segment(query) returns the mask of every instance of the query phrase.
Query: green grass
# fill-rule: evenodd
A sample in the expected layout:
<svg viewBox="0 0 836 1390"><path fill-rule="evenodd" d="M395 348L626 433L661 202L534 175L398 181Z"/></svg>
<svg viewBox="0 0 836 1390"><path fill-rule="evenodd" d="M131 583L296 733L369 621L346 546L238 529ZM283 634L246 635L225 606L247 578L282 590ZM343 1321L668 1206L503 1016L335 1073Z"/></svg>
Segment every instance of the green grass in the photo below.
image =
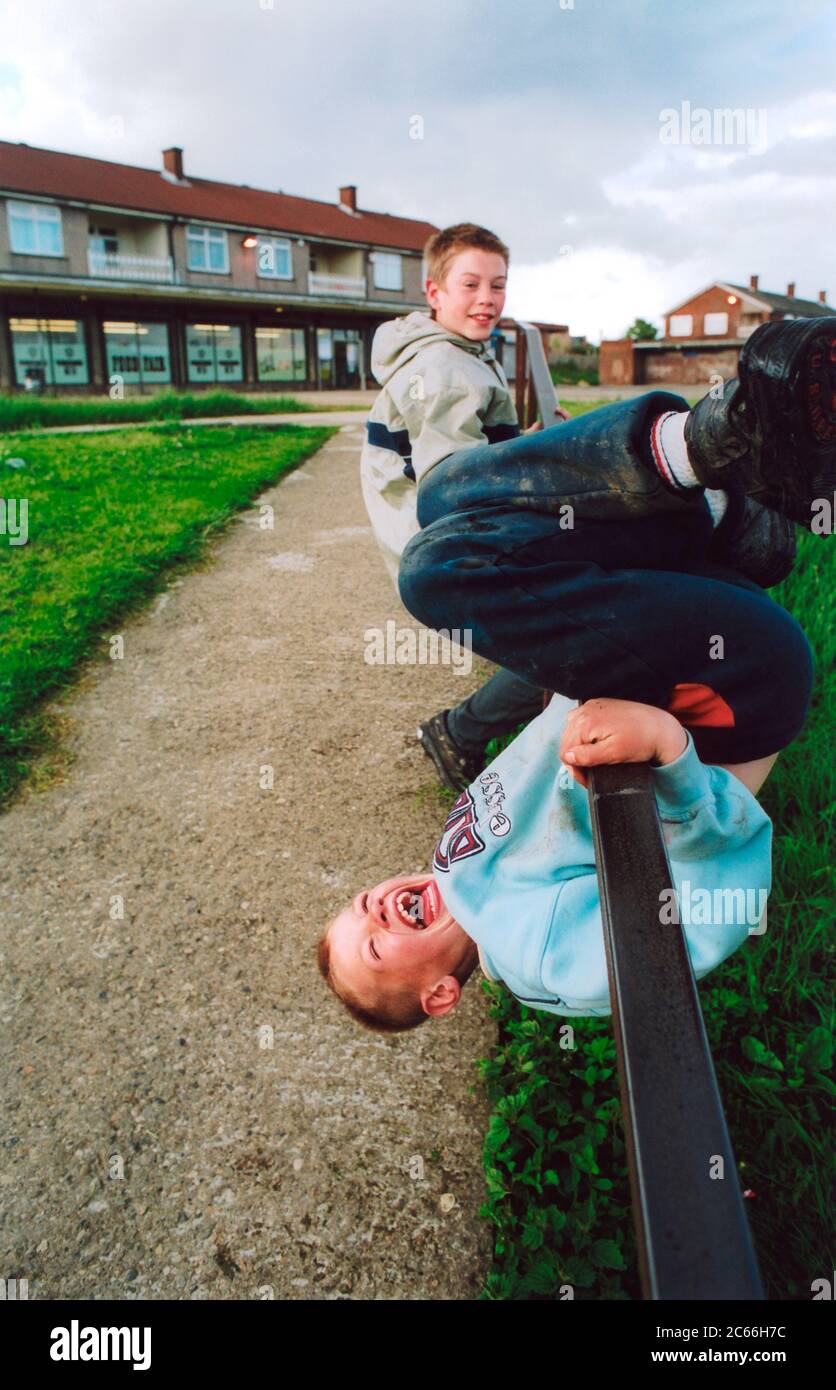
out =
<svg viewBox="0 0 836 1390"><path fill-rule="evenodd" d="M774 822L773 877L766 934L749 942L697 984L742 1187L757 1194L745 1202L768 1299L809 1300L811 1281L834 1269L831 1136L834 1084L830 1074L834 1015L832 926L836 918L832 828L836 811L836 763L832 755L832 711L836 702L836 649L831 608L836 582L836 557L825 539L799 532L799 561L790 577L770 593L800 620L816 653L817 678L813 704L804 732L780 757L759 798ZM555 1299L562 1284L572 1284L578 1299L615 1300L640 1298L611 1020L562 1018L520 1006L503 986L481 981L500 1031L496 1050L477 1064L494 1108L484 1152L488 1197L481 1213L495 1226L495 1259L482 1296L489 1299ZM561 1028L574 1027L574 1051L560 1046ZM499 743L488 746L488 758L499 752Z"/></svg>
<svg viewBox="0 0 836 1390"><path fill-rule="evenodd" d="M173 568L196 562L209 538L265 487L315 452L334 431L328 428L289 426L268 432L256 427L197 429L169 424L96 435L6 436L0 439L0 497L28 499L28 544L12 545L0 534L0 804L7 800L38 758L55 748L54 721L43 701L73 682L82 659L94 652L108 655L107 635L117 632L124 617L165 584ZM22 458L26 467L11 469L4 461Z"/></svg>
<svg viewBox="0 0 836 1390"><path fill-rule="evenodd" d="M172 391L160 392L151 396L114 400L105 397L73 398L0 395L0 432L57 426L112 423L117 424L220 416L301 413L338 407L321 407L296 400L290 396L246 397L235 392L219 390L194 395Z"/></svg>
<svg viewBox="0 0 836 1390"><path fill-rule="evenodd" d="M582 363L567 361L549 365L552 380L556 385L567 384L577 385L582 382L589 385L599 385L599 372L597 356L590 355L589 363Z"/></svg>

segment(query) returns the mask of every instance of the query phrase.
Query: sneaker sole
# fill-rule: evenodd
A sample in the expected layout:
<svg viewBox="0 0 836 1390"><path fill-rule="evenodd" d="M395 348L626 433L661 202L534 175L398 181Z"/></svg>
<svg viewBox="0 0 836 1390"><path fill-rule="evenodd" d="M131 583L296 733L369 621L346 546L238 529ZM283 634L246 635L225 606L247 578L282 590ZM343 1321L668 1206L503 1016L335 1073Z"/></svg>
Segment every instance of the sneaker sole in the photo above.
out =
<svg viewBox="0 0 836 1390"><path fill-rule="evenodd" d="M836 319L795 320L790 330L797 340L788 354L785 342L789 326L786 321L764 324L744 345L739 359L740 403L744 417L751 409L763 440L758 485L746 490L767 506L776 507L803 524L809 525L812 498L830 498L836 487ZM782 361L770 360L770 349L778 337Z"/></svg>
<svg viewBox="0 0 836 1390"><path fill-rule="evenodd" d="M449 769L440 750L430 734L420 725L417 731L418 739L425 753L430 757L443 784L448 790L458 793L467 787L471 779L465 780L455 780L454 775ZM463 773L460 778L465 778Z"/></svg>

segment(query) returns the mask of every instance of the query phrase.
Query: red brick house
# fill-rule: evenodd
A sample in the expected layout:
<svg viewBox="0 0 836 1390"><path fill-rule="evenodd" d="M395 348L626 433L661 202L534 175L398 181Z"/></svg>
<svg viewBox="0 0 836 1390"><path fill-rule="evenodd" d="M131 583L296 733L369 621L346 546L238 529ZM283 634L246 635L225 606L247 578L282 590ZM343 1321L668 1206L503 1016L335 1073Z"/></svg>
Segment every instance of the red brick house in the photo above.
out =
<svg viewBox="0 0 836 1390"><path fill-rule="evenodd" d="M836 310L827 304L826 291L821 291L816 302L795 296L795 282L788 284L786 294L759 290L759 276L752 275L748 288L729 282L717 282L665 313L665 335L653 341L614 340L601 342L599 367L601 384L613 385L640 384L663 386L669 383L688 385L707 384L716 376L728 379L736 374L738 358L743 341L762 323L777 319L834 315Z"/></svg>

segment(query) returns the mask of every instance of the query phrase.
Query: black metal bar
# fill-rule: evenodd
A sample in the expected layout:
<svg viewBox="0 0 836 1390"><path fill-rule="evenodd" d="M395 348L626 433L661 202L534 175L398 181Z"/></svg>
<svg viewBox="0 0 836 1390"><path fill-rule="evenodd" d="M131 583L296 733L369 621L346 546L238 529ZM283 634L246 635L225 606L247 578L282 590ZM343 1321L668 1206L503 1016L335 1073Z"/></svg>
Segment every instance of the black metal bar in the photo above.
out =
<svg viewBox="0 0 836 1390"><path fill-rule="evenodd" d="M588 782L620 1086L643 1295L645 1299L759 1300L764 1295L682 925L663 921L661 891L673 888L649 764L620 764L589 769Z"/></svg>
<svg viewBox="0 0 836 1390"><path fill-rule="evenodd" d="M526 414L527 358L526 339L518 325L515 343L515 407L520 428L524 429L527 425Z"/></svg>

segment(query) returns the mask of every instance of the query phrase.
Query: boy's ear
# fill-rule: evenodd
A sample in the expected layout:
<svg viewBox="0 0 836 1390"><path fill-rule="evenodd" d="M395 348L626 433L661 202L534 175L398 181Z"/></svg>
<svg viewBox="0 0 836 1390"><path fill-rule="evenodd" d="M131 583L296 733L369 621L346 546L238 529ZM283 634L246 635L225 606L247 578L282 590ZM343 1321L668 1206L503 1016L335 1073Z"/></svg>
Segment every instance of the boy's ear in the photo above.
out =
<svg viewBox="0 0 836 1390"><path fill-rule="evenodd" d="M420 1001L425 1013L432 1017L445 1015L452 1011L458 1003L461 996L461 986L455 976L447 975L433 989L422 992Z"/></svg>

